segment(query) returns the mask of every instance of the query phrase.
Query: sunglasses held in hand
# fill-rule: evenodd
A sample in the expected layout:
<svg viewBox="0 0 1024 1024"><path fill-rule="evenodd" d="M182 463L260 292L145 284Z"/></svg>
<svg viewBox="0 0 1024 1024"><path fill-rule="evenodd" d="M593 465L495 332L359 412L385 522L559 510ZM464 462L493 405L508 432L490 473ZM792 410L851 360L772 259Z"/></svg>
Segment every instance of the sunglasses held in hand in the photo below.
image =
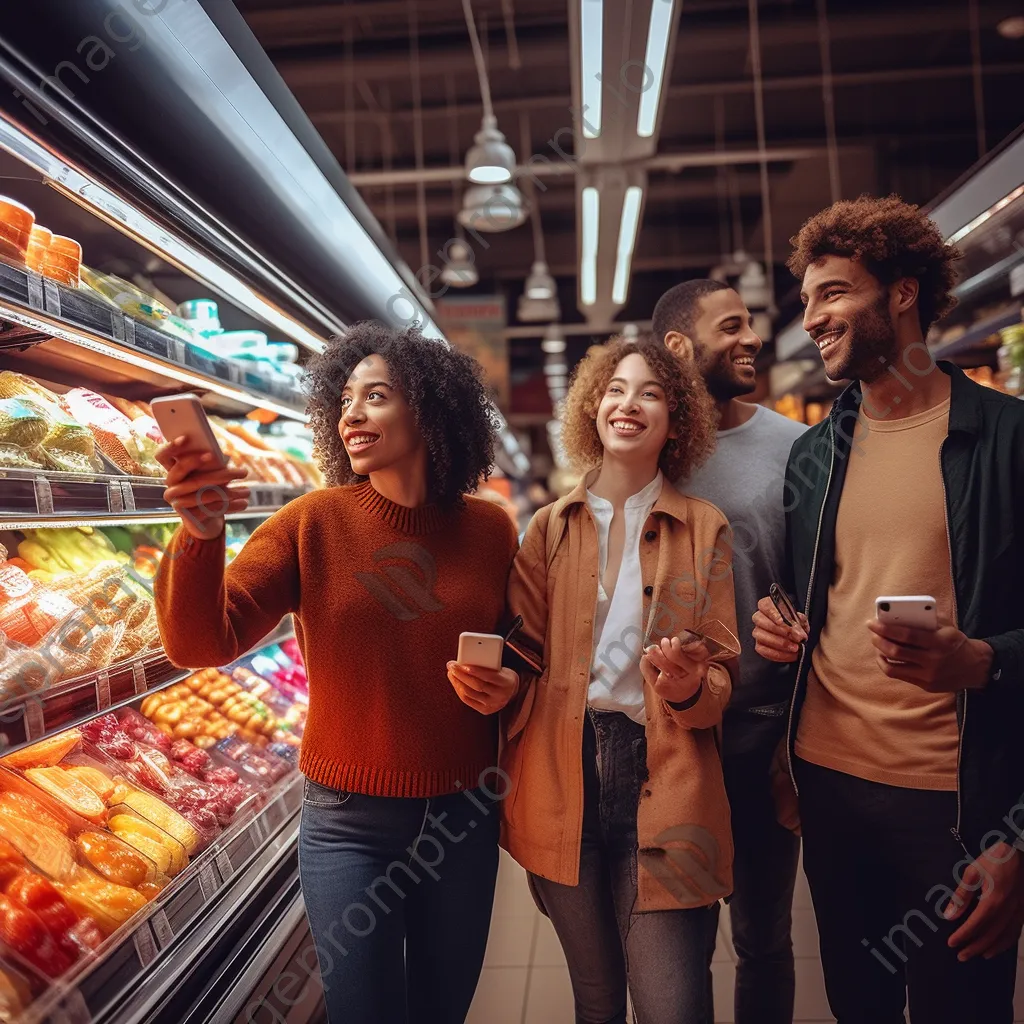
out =
<svg viewBox="0 0 1024 1024"><path fill-rule="evenodd" d="M702 643L708 651L712 661L727 661L740 655L741 651L740 642L728 628L718 620L711 620L701 623L699 630L688 629L681 632L679 636L681 643L685 646L692 643Z"/></svg>

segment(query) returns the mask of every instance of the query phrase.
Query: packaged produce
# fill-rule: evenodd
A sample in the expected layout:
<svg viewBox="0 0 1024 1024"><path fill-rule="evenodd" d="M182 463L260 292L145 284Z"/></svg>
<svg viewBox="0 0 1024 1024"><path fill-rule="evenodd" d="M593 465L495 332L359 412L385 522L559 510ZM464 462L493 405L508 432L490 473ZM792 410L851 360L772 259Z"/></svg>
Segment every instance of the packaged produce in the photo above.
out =
<svg viewBox="0 0 1024 1024"><path fill-rule="evenodd" d="M42 274L68 287L78 287L80 280L80 272L82 253L82 248L79 242L66 236L52 235L43 257Z"/></svg>
<svg viewBox="0 0 1024 1024"><path fill-rule="evenodd" d="M59 766L25 769L25 777L71 811L96 824L103 824L106 820L106 809L103 802L94 791Z"/></svg>
<svg viewBox="0 0 1024 1024"><path fill-rule="evenodd" d="M109 777L99 769L86 765L70 765L65 768L67 773L79 782L93 791L105 805L111 799L115 791L115 785Z"/></svg>
<svg viewBox="0 0 1024 1024"><path fill-rule="evenodd" d="M69 838L56 829L39 822L34 822L9 814L0 814L0 836L14 846L31 865L54 881L70 878L77 869L76 850Z"/></svg>
<svg viewBox="0 0 1024 1024"><path fill-rule="evenodd" d="M160 477L164 475L163 468L154 460L132 425L132 421L100 395L83 388L69 390L63 397L63 404L71 416L91 429L100 450L121 470L132 475Z"/></svg>
<svg viewBox="0 0 1024 1024"><path fill-rule="evenodd" d="M27 251L35 218L34 213L24 205L10 198L0 196L0 260L19 267L26 266Z"/></svg>
<svg viewBox="0 0 1024 1024"><path fill-rule="evenodd" d="M56 885L61 894L78 913L93 918L105 936L109 936L146 906L146 898L134 889L111 882L85 868L78 868L72 879Z"/></svg>
<svg viewBox="0 0 1024 1024"><path fill-rule="evenodd" d="M277 781L289 774L291 768L288 762L280 758L267 749L257 749L235 736L231 736L216 742L213 749L244 767L248 771L254 773L269 784Z"/></svg>
<svg viewBox="0 0 1024 1024"><path fill-rule="evenodd" d="M30 746L22 748L3 757L3 765L9 768L43 767L56 765L72 750L78 745L81 739L81 733L76 729L70 729L44 739Z"/></svg>
<svg viewBox="0 0 1024 1024"><path fill-rule="evenodd" d="M112 814L107 826L113 834L151 860L162 873L172 878L181 872L188 863L188 856L182 844L152 822L126 809L121 813Z"/></svg>
<svg viewBox="0 0 1024 1024"><path fill-rule="evenodd" d="M26 794L16 791L8 790L0 793L0 813L30 822L37 822L55 830L65 835L69 832L69 825L67 821L50 812L40 801Z"/></svg>
<svg viewBox="0 0 1024 1024"><path fill-rule="evenodd" d="M95 921L89 917L83 917L72 908L53 884L41 876L24 869L10 880L4 890L7 896L35 913L63 952L74 962L83 954L95 951L104 939Z"/></svg>
<svg viewBox="0 0 1024 1024"><path fill-rule="evenodd" d="M203 846L203 838L196 828L181 815L157 797L136 788L122 784L119 802L132 812L156 826L181 844L187 855L191 856Z"/></svg>
<svg viewBox="0 0 1024 1024"><path fill-rule="evenodd" d="M187 323L175 314L160 300L147 294L132 284L112 274L101 274L84 265L80 267L81 280L91 288L127 314L155 328L191 344L199 340Z"/></svg>
<svg viewBox="0 0 1024 1024"><path fill-rule="evenodd" d="M46 250L53 238L53 233L41 225L35 223L31 230L26 256L26 263L29 269L42 274Z"/></svg>
<svg viewBox="0 0 1024 1024"><path fill-rule="evenodd" d="M4 895L0 895L0 938L38 970L51 979L57 978L71 966L72 959L60 949L53 937L36 914Z"/></svg>
<svg viewBox="0 0 1024 1024"><path fill-rule="evenodd" d="M109 881L132 888L155 880L156 874L153 863L115 836L94 831L84 831L75 838L81 860Z"/></svg>
<svg viewBox="0 0 1024 1024"><path fill-rule="evenodd" d="M8 639L27 646L33 645L77 610L76 605L66 597L49 589L31 578L22 569L4 561L0 566L0 629Z"/></svg>
<svg viewBox="0 0 1024 1024"><path fill-rule="evenodd" d="M48 431L48 425L44 415L36 406L17 399L0 399L0 465L16 468L39 468L41 463L35 453Z"/></svg>
<svg viewBox="0 0 1024 1024"><path fill-rule="evenodd" d="M95 440L91 431L72 417L63 407L59 396L26 376L9 371L0 372L0 400L14 399L37 409L47 424L47 432L30 455L48 468L72 473L94 473L102 471L103 465L96 452Z"/></svg>

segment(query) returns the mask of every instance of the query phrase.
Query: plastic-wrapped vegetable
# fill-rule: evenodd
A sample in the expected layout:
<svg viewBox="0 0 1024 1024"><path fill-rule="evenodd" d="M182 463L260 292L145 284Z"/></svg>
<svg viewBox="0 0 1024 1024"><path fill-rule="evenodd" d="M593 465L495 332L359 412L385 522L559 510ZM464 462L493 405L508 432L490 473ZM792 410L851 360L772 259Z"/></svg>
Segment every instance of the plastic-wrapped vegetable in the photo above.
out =
<svg viewBox="0 0 1024 1024"><path fill-rule="evenodd" d="M77 388L69 391L63 398L63 403L68 412L77 420L85 424L92 430L98 447L119 468L130 475L163 476L165 471L144 448L132 426L132 421L101 396L87 389Z"/></svg>

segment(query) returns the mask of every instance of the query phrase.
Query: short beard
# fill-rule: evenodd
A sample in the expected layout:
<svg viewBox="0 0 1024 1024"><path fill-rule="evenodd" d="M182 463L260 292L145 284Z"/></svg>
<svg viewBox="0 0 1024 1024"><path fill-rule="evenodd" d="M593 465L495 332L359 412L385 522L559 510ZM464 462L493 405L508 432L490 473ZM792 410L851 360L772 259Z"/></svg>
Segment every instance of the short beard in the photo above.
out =
<svg viewBox="0 0 1024 1024"><path fill-rule="evenodd" d="M848 332L851 339L849 356L832 380L858 380L868 385L879 379L896 360L898 353L896 331L888 311L888 294L884 289L881 295L871 306L848 319Z"/></svg>
<svg viewBox="0 0 1024 1024"><path fill-rule="evenodd" d="M751 394L757 387L756 380L750 383L738 380L732 371L731 356L728 350L719 354L716 358L708 359L705 349L697 348L695 354L698 368L705 381L708 391L716 402L726 402L736 398Z"/></svg>

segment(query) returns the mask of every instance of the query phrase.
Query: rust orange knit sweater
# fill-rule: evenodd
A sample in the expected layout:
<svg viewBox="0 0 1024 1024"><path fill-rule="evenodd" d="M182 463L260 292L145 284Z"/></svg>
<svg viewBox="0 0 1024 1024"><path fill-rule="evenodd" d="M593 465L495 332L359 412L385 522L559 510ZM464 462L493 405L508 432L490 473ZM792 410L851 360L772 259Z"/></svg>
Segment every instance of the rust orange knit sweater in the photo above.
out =
<svg viewBox="0 0 1024 1024"><path fill-rule="evenodd" d="M253 647L292 611L310 684L310 703L299 769L314 782L343 790L378 796L426 797L477 786L482 772L497 764L497 720L475 712L459 700L446 676L446 662L456 657L460 631L495 632L504 611L507 578L517 546L513 525L501 507L469 497L464 507L446 512L434 506L412 509L394 504L365 484L321 490L298 498L260 525L231 565L224 569L224 539L197 542L181 528L174 536L156 581L156 602L163 645L173 663L187 667L223 666Z"/></svg>

